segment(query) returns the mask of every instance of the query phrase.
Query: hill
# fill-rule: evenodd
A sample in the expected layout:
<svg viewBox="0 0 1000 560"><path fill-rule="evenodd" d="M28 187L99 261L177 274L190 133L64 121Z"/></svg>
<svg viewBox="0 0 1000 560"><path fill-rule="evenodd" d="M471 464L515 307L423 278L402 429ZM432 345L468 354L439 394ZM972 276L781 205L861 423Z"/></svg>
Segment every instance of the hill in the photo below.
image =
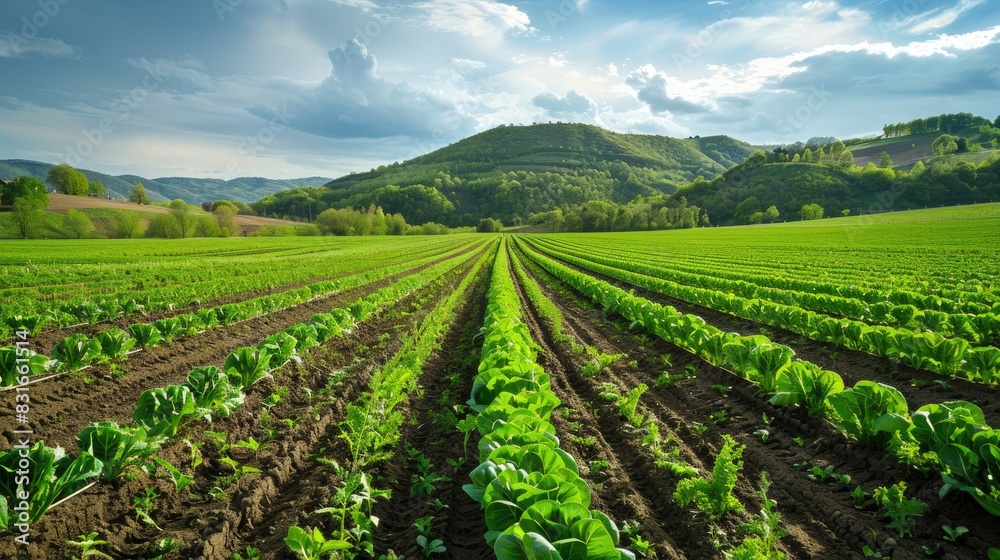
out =
<svg viewBox="0 0 1000 560"><path fill-rule="evenodd" d="M254 205L255 210L265 215L314 216L327 208L380 206L388 213L401 213L409 223L440 222L455 226L474 225L483 217L495 217L511 224L527 220L531 214L578 206L595 200L624 204L638 197L665 196L698 177L715 178L753 153L755 147L725 136L683 139L648 135L617 134L591 125L554 123L525 126L501 126L408 161L380 167L364 173L354 173L329 182L321 189L296 189L266 197Z"/></svg>
<svg viewBox="0 0 1000 560"><path fill-rule="evenodd" d="M274 192L306 185L323 185L330 178L319 177L285 180L246 177L229 180L174 177L150 179L134 175L113 176L91 170L79 169L87 176L89 181L102 183L113 199L126 200L135 184L141 182L152 201L165 201L180 198L192 204L223 199L239 200L245 202L252 202ZM53 164L27 160L0 160L0 179L9 180L25 175L33 176L45 180Z"/></svg>

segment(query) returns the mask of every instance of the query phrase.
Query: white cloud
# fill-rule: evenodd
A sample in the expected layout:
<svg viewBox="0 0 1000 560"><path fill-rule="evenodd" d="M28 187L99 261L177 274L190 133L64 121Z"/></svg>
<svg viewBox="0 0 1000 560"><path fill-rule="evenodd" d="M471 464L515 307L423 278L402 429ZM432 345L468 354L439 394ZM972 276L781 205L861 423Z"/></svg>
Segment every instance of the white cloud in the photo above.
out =
<svg viewBox="0 0 1000 560"><path fill-rule="evenodd" d="M687 98L682 94L674 93L679 89L686 89L684 82L672 79L664 73L657 71L653 65L644 65L631 73L625 78L625 83L634 90L638 99L644 103L655 113L662 113L667 112L675 114L708 112L711 108L706 99Z"/></svg>
<svg viewBox="0 0 1000 560"><path fill-rule="evenodd" d="M190 57L179 60L171 60L160 58L150 61L143 57L125 60L129 65L161 78L172 77L182 82L204 90L211 90L215 88L215 80L204 72L205 66L201 61Z"/></svg>
<svg viewBox="0 0 1000 560"><path fill-rule="evenodd" d="M333 66L332 74L318 87L292 100L289 105L289 126L320 136L335 138L382 138L396 136L419 138L439 137L446 128L451 136L471 132L473 124L472 119L465 114L449 99L436 93L414 88L405 83L393 83L377 75L377 60L364 46L354 39L328 53ZM274 112L261 106L255 106L250 111L255 115L268 120Z"/></svg>
<svg viewBox="0 0 1000 560"><path fill-rule="evenodd" d="M619 70L618 66L613 63L609 63L607 67L607 72L608 76L615 77L619 77Z"/></svg>
<svg viewBox="0 0 1000 560"><path fill-rule="evenodd" d="M381 7L370 0L331 0L334 4L359 9L366 13L376 11L381 9Z"/></svg>
<svg viewBox="0 0 1000 560"><path fill-rule="evenodd" d="M10 32L5 38L0 39L0 58L27 58L34 55L43 57L62 58L81 60L83 56L83 49L70 45L60 40L37 37L29 39L22 35Z"/></svg>
<svg viewBox="0 0 1000 560"><path fill-rule="evenodd" d="M513 30L527 33L531 31L529 16L514 6L491 0L426 0L412 5L413 8L423 12L426 23L430 28L439 31L450 32L473 36L480 36L498 32L502 33Z"/></svg>
<svg viewBox="0 0 1000 560"><path fill-rule="evenodd" d="M549 65L554 68L561 68L567 66L569 63L567 59L568 52L557 52L551 54L548 60Z"/></svg>
<svg viewBox="0 0 1000 560"><path fill-rule="evenodd" d="M985 3L985 0L961 0L954 7L948 8L940 8L926 12L918 17L915 24L908 31L919 34L949 26L960 18L964 13Z"/></svg>
<svg viewBox="0 0 1000 560"><path fill-rule="evenodd" d="M547 92L538 95L531 101L534 105L546 111L549 116L558 119L572 119L582 117L592 118L597 116L598 106L596 102L588 96L575 90L571 90L562 98L555 94Z"/></svg>

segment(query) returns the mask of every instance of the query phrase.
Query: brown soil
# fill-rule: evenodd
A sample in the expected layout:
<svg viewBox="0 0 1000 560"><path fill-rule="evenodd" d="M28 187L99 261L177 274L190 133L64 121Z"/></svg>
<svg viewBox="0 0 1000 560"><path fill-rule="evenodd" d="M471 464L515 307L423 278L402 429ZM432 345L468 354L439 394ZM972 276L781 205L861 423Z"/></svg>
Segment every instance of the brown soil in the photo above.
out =
<svg viewBox="0 0 1000 560"><path fill-rule="evenodd" d="M92 337L105 330L115 327L126 329L135 322L151 323L164 318L174 317L206 308L213 308L232 303L237 303L260 297L276 294L315 283L353 275L355 271L330 276L318 277L305 281L277 286L268 289L252 291L224 298L203 302L199 301L169 309L148 312L122 317L110 322L78 325L69 327L43 331L32 339L33 350L48 356L55 345L66 337L79 333ZM429 254L448 252L439 248L411 254L411 260L423 258ZM472 250L469 248L452 256Z"/></svg>
<svg viewBox="0 0 1000 560"><path fill-rule="evenodd" d="M453 407L468 399L478 367L481 341L475 337L483 323L490 267L484 267L479 278L468 292L463 306L437 352L425 362L418 393L402 411L409 420L404 427L399 443L393 454L398 460L385 462L377 470L377 477L387 482L392 494L391 500L379 503L375 513L381 521L375 544L376 556L392 551L407 558L419 558L424 553L416 543L417 531L413 524L417 518L433 516L431 535L444 541L447 549L434 557L458 560L479 560L493 556L485 541L485 518L479 504L463 491L462 486L470 481L469 474L476 465L476 440L470 437L468 457L463 446L463 435L453 424L465 416ZM438 484L432 494L410 495L416 473L410 451L422 453L434 467L432 472L452 479Z"/></svg>
<svg viewBox="0 0 1000 560"><path fill-rule="evenodd" d="M128 202L116 201L90 197L83 197L54 193L50 193L49 197L50 201L45 211L58 214L65 214L71 209L94 208L106 208L120 210L126 210L157 214L166 214L170 212L168 208L158 206L140 205ZM266 225L283 226L292 226L301 225L303 223L256 216L236 215L236 221L242 228L245 233L251 233ZM191 212L196 215L209 215L204 212Z"/></svg>
<svg viewBox="0 0 1000 560"><path fill-rule="evenodd" d="M552 345L570 377L566 387L599 410L600 433L618 446L618 455L635 463L636 481L644 495L654 497L658 508L670 509L676 481L659 474L643 449L637 449L633 437L624 436L616 408L599 397L599 383L611 382L624 392L644 382L651 388L640 400L662 424L678 437L683 459L703 472L711 469L723 434L729 434L746 447L742 480L736 491L737 497L754 513L761 503L750 485L765 470L773 482L770 497L776 500L785 530L791 533L780 542L791 558L864 558L861 549L865 544L894 558L927 558L922 547L930 547L936 558L983 558L988 545L981 540L996 533L996 519L983 511L970 497L954 492L939 501L940 478L915 472L878 452L850 442L827 423L787 409L776 409L755 394L756 388L746 381L703 362L684 351L653 336L628 334L628 323L610 319L574 297L560 281L533 267L545 293L564 313L563 330L605 353L624 353L629 355L595 378L584 378L578 374L584 360L561 344ZM888 486L902 480L907 482L909 494L929 504L926 513L919 521L913 538L901 539L887 527L870 500L859 510L849 492L859 483L868 493L878 486ZM707 532L696 518L670 519L664 530L686 558L718 558L718 552L706 547ZM833 482L821 483L809 479L804 468L792 465L806 461L822 467L834 464L836 473L853 476L849 488ZM660 389L654 385L662 370L678 375L690 364L697 368L697 376ZM941 540L941 525L969 527L971 536L954 545ZM641 485L644 476L664 481L651 492ZM718 426L708 416L724 409L729 420ZM552 341L552 327L545 321L537 338ZM753 433L764 427L770 431L766 443ZM659 356L669 353L673 367L666 368ZM735 520L723 527L732 536ZM715 387L731 387L725 397ZM763 413L772 419L770 426L764 425ZM637 361L634 369L624 363L629 360ZM801 447L792 438L803 438Z"/></svg>
<svg viewBox="0 0 1000 560"><path fill-rule="evenodd" d="M995 388L959 378L952 378L921 370L888 359L830 344L814 341L796 333L744 319L719 311L654 292L560 261L560 263L610 283L622 289L633 290L636 295L657 303L674 307L678 312L696 315L715 327L727 332L734 332L744 335L765 334L773 341L792 347L797 358L811 362L840 374L848 388L861 380L872 380L888 384L900 390L912 411L926 404L960 400L971 402L980 407L989 425L1000 426L1000 400L994 398ZM945 381L943 386L935 381Z"/></svg>
<svg viewBox="0 0 1000 560"><path fill-rule="evenodd" d="M329 535L332 527L325 527L327 516L312 513L326 505L338 482L332 470L317 461L322 457L343 461L347 454L337 426L348 404L365 389L371 372L397 352L403 334L413 329L432 307L434 302L459 282L473 264L475 258L441 277L434 284L395 303L393 308L361 324L348 335L328 341L323 347L311 349L302 365L289 364L275 372L275 379L258 382L248 396L246 404L231 417L192 426L158 454L191 474L191 450L185 439L198 446L205 462L194 470L195 483L190 492L178 493L168 479L151 480L141 475L131 482L124 478L101 484L51 512L33 528L33 545L29 550L28 558L60 558L70 551L64 542L78 535L97 530L108 544L101 549L118 558L136 558L147 555L151 546L167 535L182 541L180 549L168 558L204 558L226 560L250 546L262 550L262 558L294 558L282 541L290 525L319 526ZM220 461L220 451L205 429L227 434L230 444L253 437L266 444L256 452L233 447L227 454L242 465L261 469L227 484L220 479L234 472ZM133 497L142 495L151 486L160 494L152 516L163 531L137 521L132 505ZM264 400L280 386L289 387L289 394L277 405L265 407ZM13 557L12 545L0 542L0 557ZM325 309L353 300L346 298L326 302ZM118 410L118 415L130 414L134 399L127 409ZM222 351L218 349L208 356L218 357Z"/></svg>

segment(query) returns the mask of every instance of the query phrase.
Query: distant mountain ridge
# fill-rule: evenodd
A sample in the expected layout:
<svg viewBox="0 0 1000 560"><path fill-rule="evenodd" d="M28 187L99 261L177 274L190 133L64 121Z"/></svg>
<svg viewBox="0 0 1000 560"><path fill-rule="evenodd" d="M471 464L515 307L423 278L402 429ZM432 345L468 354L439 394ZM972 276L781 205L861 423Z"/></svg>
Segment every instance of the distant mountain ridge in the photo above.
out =
<svg viewBox="0 0 1000 560"><path fill-rule="evenodd" d="M452 226L476 225L484 217L494 217L509 223L527 220L531 214L578 206L593 200L625 205L637 197L666 196L699 177L713 179L744 160L758 148L727 136L699 137L682 139L663 136L616 133L593 125L563 123L499 126L411 160L341 177L325 184L323 189L295 189L270 195L253 206L260 215L312 217L327 208L368 208L374 204L388 213L401 213L409 223L439 222Z"/></svg>
<svg viewBox="0 0 1000 560"><path fill-rule="evenodd" d="M114 199L127 199L136 183L141 182L152 201L172 200L179 198L194 204L221 199L234 199L250 203L275 192L305 186L319 186L331 180L324 177L310 177L298 179L280 180L255 177L243 177L230 180L203 178L169 177L150 179L135 175L124 175L114 176L86 169L78 169L87 176L89 181L102 183ZM44 181L53 164L27 160L0 160L0 179L9 180L25 175L34 176Z"/></svg>

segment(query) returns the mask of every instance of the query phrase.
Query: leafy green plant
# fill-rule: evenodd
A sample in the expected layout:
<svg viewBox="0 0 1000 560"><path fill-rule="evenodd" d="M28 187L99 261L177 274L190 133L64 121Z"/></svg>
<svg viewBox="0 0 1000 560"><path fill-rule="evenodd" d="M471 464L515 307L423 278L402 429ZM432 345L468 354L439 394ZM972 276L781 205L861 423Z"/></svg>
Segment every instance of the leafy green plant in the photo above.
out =
<svg viewBox="0 0 1000 560"><path fill-rule="evenodd" d="M0 348L0 386L9 387L17 385L27 377L37 375L46 371L48 360L44 356L30 352L27 348L10 346ZM26 358L27 362L18 362Z"/></svg>
<svg viewBox="0 0 1000 560"><path fill-rule="evenodd" d="M52 504L70 495L84 486L92 479L100 475L102 468L101 461L86 452L82 452L76 457L67 456L62 448L45 446L43 442L38 442L23 455L24 449L12 449L0 455L0 531L10 530L16 516L12 514L14 503L7 501L26 492L29 509L28 523L33 523L39 520ZM17 472L23 459L31 462L31 477L26 482Z"/></svg>
<svg viewBox="0 0 1000 560"><path fill-rule="evenodd" d="M224 370L229 377L230 381L237 385L244 392L260 379L270 376L269 367L271 355L255 348L244 347L236 350L228 356L225 363Z"/></svg>
<svg viewBox="0 0 1000 560"><path fill-rule="evenodd" d="M101 349L99 341L95 339L90 339L82 333L78 333L65 338L55 345L52 350L52 358L57 360L59 370L76 371L88 365L96 358L101 355Z"/></svg>
<svg viewBox="0 0 1000 560"><path fill-rule="evenodd" d="M721 518L726 512L743 512L743 506L732 494L743 466L742 456L745 446L739 445L728 435L723 435L723 446L716 459L711 480L703 478L688 478L680 481L674 494L674 499L682 508L694 503L700 510L708 513L712 520Z"/></svg>
<svg viewBox="0 0 1000 560"><path fill-rule="evenodd" d="M284 541L289 548L303 560L323 560L329 557L334 551L352 549L352 544L345 540L327 540L318 528L314 528L310 531L293 525L289 529Z"/></svg>
<svg viewBox="0 0 1000 560"><path fill-rule="evenodd" d="M832 394L828 398L839 419L837 424L840 430L862 443L878 447L887 447L891 441L907 431L910 426L909 413L905 399L897 389L883 384L870 381L859 381L853 388Z"/></svg>
<svg viewBox="0 0 1000 560"><path fill-rule="evenodd" d="M159 498L159 495L154 488L146 488L144 495L133 498L134 510L138 519L161 530L159 526L155 522L150 515L155 508L157 498Z"/></svg>
<svg viewBox="0 0 1000 560"><path fill-rule="evenodd" d="M99 558L105 560L115 560L111 556L97 549L99 547L105 545L107 541L97 540L98 532L94 531L86 535L80 535L74 540L70 540L66 541L68 545L75 547L80 548L80 557L73 556L73 560L83 560L87 558Z"/></svg>
<svg viewBox="0 0 1000 560"><path fill-rule="evenodd" d="M955 542L964 535L969 533L969 529L964 526L952 527L947 525L943 525L942 528L945 534L943 538L950 542Z"/></svg>
<svg viewBox="0 0 1000 560"><path fill-rule="evenodd" d="M449 482L451 478L431 472L422 476L414 475L414 482L410 490L410 496L425 495L431 495L436 488L436 484L443 482Z"/></svg>
<svg viewBox="0 0 1000 560"><path fill-rule="evenodd" d="M123 360L128 352L136 345L137 340L121 328L112 328L99 333L96 337L99 343L102 353L110 359L118 361Z"/></svg>
<svg viewBox="0 0 1000 560"><path fill-rule="evenodd" d="M142 348L149 348L157 346L163 338L159 331L151 324L143 324L131 324L128 329L130 335L135 339L138 346Z"/></svg>
<svg viewBox="0 0 1000 560"><path fill-rule="evenodd" d="M812 466L809 470L808 477L813 480L822 483L828 480L833 480L844 485L849 485L851 479L850 475L834 473L834 465L832 465L822 468L818 466Z"/></svg>
<svg viewBox="0 0 1000 560"><path fill-rule="evenodd" d="M191 370L184 385L191 390L199 414L211 420L213 413L223 417L228 417L245 402L245 395L238 386L232 383L229 376L214 366L203 366Z"/></svg>
<svg viewBox="0 0 1000 560"><path fill-rule="evenodd" d="M175 317L169 317L153 322L152 326L158 331L161 336L163 341L169 343L185 332L185 330L180 320Z"/></svg>
<svg viewBox="0 0 1000 560"><path fill-rule="evenodd" d="M759 480L757 494L762 499L762 505L758 516L753 516L750 521L740 527L738 531L748 535L738 547L725 553L725 557L729 560L784 560L786 555L777 548L777 542L788 533L781 528L781 516L777 509L777 502L769 498L768 494L771 484L766 472L762 472Z"/></svg>
<svg viewBox="0 0 1000 560"><path fill-rule="evenodd" d="M418 535L416 538L417 545L420 546L425 557L429 558L432 554L442 553L447 550L442 540L440 539L430 539L426 536L422 535Z"/></svg>
<svg viewBox="0 0 1000 560"><path fill-rule="evenodd" d="M898 531L900 538L911 534L915 524L913 517L922 515L926 506L925 504L916 499L905 497L906 483L900 482L888 487L877 487L872 493L872 497L878 505L886 510L884 516L890 519L889 527Z"/></svg>
<svg viewBox="0 0 1000 560"><path fill-rule="evenodd" d="M159 457L153 457L154 462L161 467L166 469L178 492L181 492L190 486L194 483L194 478L185 474L178 468L168 461Z"/></svg>
<svg viewBox="0 0 1000 560"><path fill-rule="evenodd" d="M78 435L77 442L80 449L89 453L102 462L101 479L106 480L113 480L122 474L126 469L152 454L159 448L160 442L155 438L148 438L145 430L141 427L122 427L114 422L98 422L82 429Z"/></svg>
<svg viewBox="0 0 1000 560"><path fill-rule="evenodd" d="M785 406L798 405L806 409L810 416L823 415L829 408L827 401L830 396L844 390L844 384L842 379L837 373L822 369L811 362L795 361L778 376L776 386L776 392L769 402L777 406Z"/></svg>
<svg viewBox="0 0 1000 560"><path fill-rule="evenodd" d="M186 386L173 385L162 388L148 389L140 395L133 418L137 424L146 430L148 437L162 436L174 436L185 417L195 414L196 410L196 401L190 389Z"/></svg>

